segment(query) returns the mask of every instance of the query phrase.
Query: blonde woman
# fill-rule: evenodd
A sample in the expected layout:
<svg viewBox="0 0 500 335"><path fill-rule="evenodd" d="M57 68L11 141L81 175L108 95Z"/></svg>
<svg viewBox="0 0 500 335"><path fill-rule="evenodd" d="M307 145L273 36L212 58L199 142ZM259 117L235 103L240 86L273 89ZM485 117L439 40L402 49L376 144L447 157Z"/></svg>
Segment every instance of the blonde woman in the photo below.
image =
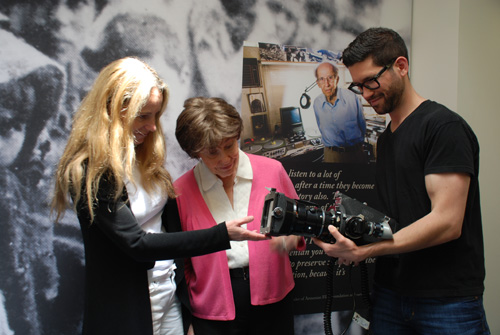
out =
<svg viewBox="0 0 500 335"><path fill-rule="evenodd" d="M179 300L175 294L176 290L174 258L198 255L230 248L229 240L266 239L262 235L239 227L253 219L249 217L233 220L199 232L181 232L176 202L166 200L176 198L171 178L165 167L165 145L160 120L168 101L169 90L154 70L141 60L134 58L125 58L112 62L102 70L75 115L70 136L56 172L55 190L52 206L59 220L71 201L79 219L85 248L85 297L83 334L180 334L184 333Z"/></svg>

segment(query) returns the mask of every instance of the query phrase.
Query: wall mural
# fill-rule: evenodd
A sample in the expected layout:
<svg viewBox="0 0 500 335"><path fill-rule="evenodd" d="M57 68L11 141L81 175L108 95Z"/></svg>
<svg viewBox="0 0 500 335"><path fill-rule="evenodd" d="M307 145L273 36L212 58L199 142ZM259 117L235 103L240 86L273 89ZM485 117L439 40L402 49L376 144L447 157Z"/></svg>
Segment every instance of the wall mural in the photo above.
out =
<svg viewBox="0 0 500 335"><path fill-rule="evenodd" d="M202 2L191 0L57 0L25 1L5 0L0 3L0 183L2 193L0 197L0 334L78 334L81 330L83 303L83 246L76 216L69 211L60 224L54 225L48 206L54 170L70 130L72 115L101 68L113 60L127 56L138 56L150 64L171 87L171 99L162 121L168 148L167 167L175 179L196 163L185 155L176 142L174 134L175 121L186 98L194 96L221 96L241 110L243 104L253 106L252 113L258 116L268 110L267 96L258 92L242 96L242 59L244 41L267 42L304 48L342 50L359 33L371 26L388 26L400 32L409 45L411 33L411 0L324 0L206 0ZM322 333L321 319L297 315L296 334ZM300 50L286 50L284 57L302 57ZM351 333L362 332L352 327Z"/></svg>

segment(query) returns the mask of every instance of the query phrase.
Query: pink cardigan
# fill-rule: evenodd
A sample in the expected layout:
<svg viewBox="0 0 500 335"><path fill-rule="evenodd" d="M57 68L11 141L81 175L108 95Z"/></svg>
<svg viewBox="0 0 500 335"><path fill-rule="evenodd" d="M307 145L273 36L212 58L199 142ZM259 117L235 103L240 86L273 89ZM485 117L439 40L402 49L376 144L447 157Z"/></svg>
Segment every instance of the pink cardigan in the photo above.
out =
<svg viewBox="0 0 500 335"><path fill-rule="evenodd" d="M187 260L185 269L193 315L199 318L214 320L232 320L236 317L226 251L220 251L215 253L191 258ZM249 253L251 301L252 305L265 305L280 301L291 291L294 286L293 276L288 255L270 251L269 241L248 241ZM264 157L249 154L253 172L253 177L248 214L254 216L254 221L248 224L248 229L259 231L264 199L269 192L265 187L271 187L291 198L297 199L297 195L292 183L282 165L278 161ZM203 199L195 179L193 170L189 170L174 183L178 196L177 201L183 230L187 231L208 228L216 224ZM305 249L305 243L303 238L299 246L301 250Z"/></svg>

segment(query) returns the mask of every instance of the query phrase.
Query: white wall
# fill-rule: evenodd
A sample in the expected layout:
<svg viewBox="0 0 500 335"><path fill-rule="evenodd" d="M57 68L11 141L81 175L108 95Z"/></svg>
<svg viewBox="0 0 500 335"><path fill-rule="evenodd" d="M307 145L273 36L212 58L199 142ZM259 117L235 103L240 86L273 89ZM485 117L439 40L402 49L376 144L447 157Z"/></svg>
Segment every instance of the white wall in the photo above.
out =
<svg viewBox="0 0 500 335"><path fill-rule="evenodd" d="M499 139L500 111L499 90L498 81L500 77L498 58L500 51L499 37L500 29L500 0L460 0L459 48L458 103L460 114L464 115L475 130L481 144L481 166L480 175L483 215L486 255L486 282L485 305L492 334L500 334L500 292L498 288L500 281L500 263L498 259L500 252L500 230L498 210L498 206L500 179L499 173L500 159Z"/></svg>
<svg viewBox="0 0 500 335"><path fill-rule="evenodd" d="M488 321L492 334L500 334L500 294L497 285L500 281L500 263L497 258L500 253L500 226L497 212L500 181L499 173L500 153L498 141L498 127L500 123L500 102L498 98L500 72L498 62L500 47L498 36L500 30L500 0L414 0L413 8L412 52L411 79L418 92L425 97L441 102L457 112L465 118L474 130L479 140L481 149L480 182L483 219L483 230L485 238L486 272L486 288L484 298Z"/></svg>

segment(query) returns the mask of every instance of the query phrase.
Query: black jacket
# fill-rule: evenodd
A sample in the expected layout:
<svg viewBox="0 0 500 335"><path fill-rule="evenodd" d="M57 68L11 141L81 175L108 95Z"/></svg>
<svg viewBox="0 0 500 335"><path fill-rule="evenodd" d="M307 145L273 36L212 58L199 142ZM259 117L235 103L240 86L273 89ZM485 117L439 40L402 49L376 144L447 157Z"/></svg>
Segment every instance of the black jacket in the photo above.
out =
<svg viewBox="0 0 500 335"><path fill-rule="evenodd" d="M224 223L210 229L180 233L180 224L175 200L169 200L162 216L163 224L170 233L151 234L143 231L130 210L128 198L125 188L121 198L116 203L112 197L114 186L113 180L103 178L100 185L96 203L94 221L91 225L85 198L77 206L77 213L82 232L85 250L85 297L83 334L121 334L152 334L152 322L148 283L147 270L153 267L155 260L172 259L200 255L230 248L228 233ZM178 282L183 279L182 269L178 273ZM181 302L188 302L186 294L181 296ZM181 260L179 267L183 269ZM183 286L179 283L182 291Z"/></svg>

